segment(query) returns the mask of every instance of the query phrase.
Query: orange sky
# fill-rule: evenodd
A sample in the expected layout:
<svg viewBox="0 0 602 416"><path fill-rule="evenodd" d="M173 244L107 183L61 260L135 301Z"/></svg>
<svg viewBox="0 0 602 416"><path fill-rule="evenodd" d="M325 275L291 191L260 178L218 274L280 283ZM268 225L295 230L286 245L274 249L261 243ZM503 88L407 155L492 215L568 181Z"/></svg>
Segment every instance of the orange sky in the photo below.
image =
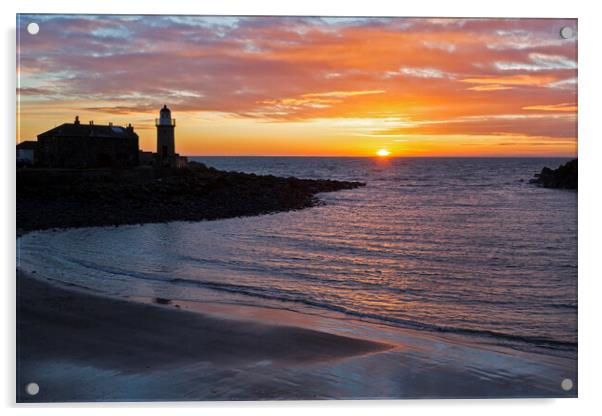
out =
<svg viewBox="0 0 602 416"><path fill-rule="evenodd" d="M154 120L163 104L168 104L177 120L176 148L183 155L290 155L371 156L385 148L394 156L576 156L577 147L577 40L560 38L560 28L567 25L577 29L575 20L541 19L454 19L130 16L23 15L19 18L19 110L18 141L35 138L41 132L80 116L81 121L93 120L97 124L135 125L142 149L155 150ZM40 23L40 34L31 37L24 28L31 20Z"/></svg>

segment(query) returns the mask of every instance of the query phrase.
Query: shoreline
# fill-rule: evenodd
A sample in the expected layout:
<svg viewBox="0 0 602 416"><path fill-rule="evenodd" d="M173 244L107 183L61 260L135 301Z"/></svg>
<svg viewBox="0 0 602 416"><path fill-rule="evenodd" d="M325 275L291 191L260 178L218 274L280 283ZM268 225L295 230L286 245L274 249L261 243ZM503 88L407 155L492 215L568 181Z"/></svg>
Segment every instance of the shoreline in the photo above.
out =
<svg viewBox="0 0 602 416"><path fill-rule="evenodd" d="M334 362L351 357L382 352L394 347L384 343L332 334L296 326L268 324L256 321L227 318L158 305L94 295L77 289L71 290L48 283L18 271L17 278L17 402L31 402L77 401L80 396L74 391L69 391L58 385L43 387L39 396L29 397L23 393L24 386L32 380L39 380L46 375L39 371L52 363L70 362L79 366L99 368L129 374L159 371L202 363L226 369L266 362L285 367L308 366L326 362ZM169 399L158 395L154 400ZM111 396L95 400L112 400Z"/></svg>
<svg viewBox="0 0 602 416"><path fill-rule="evenodd" d="M359 321L336 321L336 332L327 318L280 310L275 315L259 307L241 308L200 303L193 306L177 300L166 304L156 299L125 299L87 293L86 289L68 288L18 272L17 287L17 402L236 400L375 399L577 397L576 361L462 342L458 339L417 334L410 330L387 329ZM24 386L33 380L40 385L40 393L32 398L24 393ZM573 378L576 387L565 393L559 387L559 380L565 377Z"/></svg>
<svg viewBox="0 0 602 416"><path fill-rule="evenodd" d="M304 315L312 315L330 318L338 315L341 320L352 320L370 325L379 325L401 331L405 331L448 340L457 339L460 343L496 348L507 349L520 353L548 355L565 359L577 359L577 343L509 335L459 328L440 328L432 326L408 323L399 324L382 318L346 312L333 308L293 302L287 305L287 300L275 300L273 306L263 302L255 304L253 295L242 293L235 293L236 301L232 304L232 294L210 286L194 288L206 292L198 297L185 300L177 295L159 295L155 298L151 296L136 293L118 294L118 292L106 292L104 285L92 289L87 287L85 282L79 284L65 281L55 273L53 277L43 279L48 283L69 290L78 290L90 295L135 301L137 303L152 304L157 303L165 305L177 303L185 309L185 303L195 312L204 313L207 305L214 304L211 298L221 296L224 301L215 302L216 305L228 305L243 308L251 308L287 311ZM32 231L24 234L39 234L61 234L76 230L87 232L97 229L104 230L110 233L128 232L128 229L137 229L145 224L125 224L122 229L109 226L98 226ZM18 263L17 269L29 274L45 275L45 266L41 264ZM20 249L18 244L16 257L20 257ZM185 225L188 221L174 221ZM194 305L204 305L200 309ZM212 219L205 221L213 223ZM228 221L234 219L222 219ZM50 270L50 276L54 273ZM327 328L327 332L333 328Z"/></svg>

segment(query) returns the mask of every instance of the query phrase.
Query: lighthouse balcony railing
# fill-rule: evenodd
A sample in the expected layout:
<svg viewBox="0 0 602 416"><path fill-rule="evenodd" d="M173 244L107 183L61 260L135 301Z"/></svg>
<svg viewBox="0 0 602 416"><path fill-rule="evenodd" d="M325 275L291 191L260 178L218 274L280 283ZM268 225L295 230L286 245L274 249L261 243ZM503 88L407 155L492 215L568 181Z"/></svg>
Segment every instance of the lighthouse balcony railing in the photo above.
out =
<svg viewBox="0 0 602 416"><path fill-rule="evenodd" d="M176 125L176 119L166 119L156 118L155 121L155 125L158 126L171 126L175 127Z"/></svg>

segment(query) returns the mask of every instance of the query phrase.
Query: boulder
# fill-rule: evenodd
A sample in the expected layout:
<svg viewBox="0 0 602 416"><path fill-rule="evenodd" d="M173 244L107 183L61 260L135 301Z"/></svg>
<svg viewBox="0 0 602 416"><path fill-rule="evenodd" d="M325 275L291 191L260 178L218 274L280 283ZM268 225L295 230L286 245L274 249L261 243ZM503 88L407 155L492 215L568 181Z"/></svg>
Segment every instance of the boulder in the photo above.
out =
<svg viewBox="0 0 602 416"><path fill-rule="evenodd" d="M544 167L540 173L535 175L534 179L530 179L529 183L536 184L546 188L573 189L578 189L578 162L576 158L560 166L556 169L552 169L548 167Z"/></svg>

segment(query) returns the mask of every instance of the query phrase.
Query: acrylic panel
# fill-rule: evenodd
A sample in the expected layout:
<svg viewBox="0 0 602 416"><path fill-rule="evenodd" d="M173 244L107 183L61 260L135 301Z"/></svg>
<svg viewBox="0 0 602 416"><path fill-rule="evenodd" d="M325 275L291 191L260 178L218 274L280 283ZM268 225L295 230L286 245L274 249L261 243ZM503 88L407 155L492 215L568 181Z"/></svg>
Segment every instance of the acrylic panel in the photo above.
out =
<svg viewBox="0 0 602 416"><path fill-rule="evenodd" d="M16 158L17 298L17 402L29 402L577 397L577 19L426 18L110 15L31 14L17 16L18 105Z"/></svg>

